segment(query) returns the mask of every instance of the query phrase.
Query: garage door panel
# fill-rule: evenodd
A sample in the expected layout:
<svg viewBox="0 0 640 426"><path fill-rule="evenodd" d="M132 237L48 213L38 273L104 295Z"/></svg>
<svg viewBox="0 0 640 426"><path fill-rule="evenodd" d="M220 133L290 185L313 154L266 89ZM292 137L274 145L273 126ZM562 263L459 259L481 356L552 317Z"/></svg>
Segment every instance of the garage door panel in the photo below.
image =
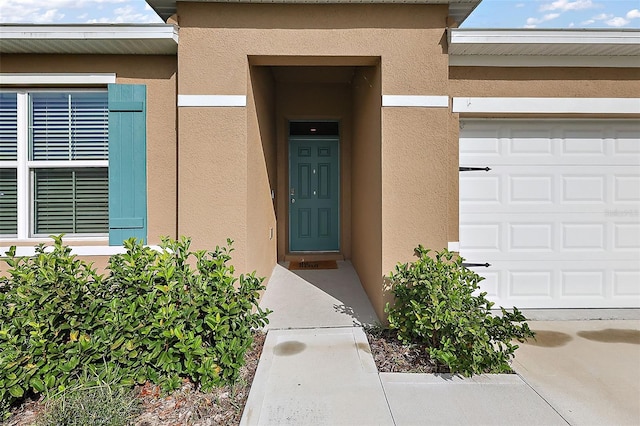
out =
<svg viewBox="0 0 640 426"><path fill-rule="evenodd" d="M464 214L460 216L460 249L463 257L474 262L484 262L489 255L491 259L523 259L532 255L542 260L565 259L614 259L633 260L640 259L640 223L634 216L610 216L600 213L576 215L571 213L557 214L541 214L533 215L526 213L513 214L503 213L492 214L488 213Z"/></svg>
<svg viewBox="0 0 640 426"><path fill-rule="evenodd" d="M589 261L558 262L551 261L542 266L533 261L517 261L501 262L497 261L488 268L471 268L486 279L480 282L480 290L487 293L486 297L498 306L525 308L589 308L640 307L640 289L638 285L640 273L625 262Z"/></svg>
<svg viewBox="0 0 640 426"><path fill-rule="evenodd" d="M546 165L596 165L605 163L609 165L632 165L640 163L640 123L613 120L588 123L581 121L547 121L545 126L540 126L540 120L512 120L505 126L504 121L480 120L475 122L466 121L461 129L460 146L460 164L467 166L482 166L483 161L498 165L527 165L531 164Z"/></svg>
<svg viewBox="0 0 640 426"><path fill-rule="evenodd" d="M624 298L629 296L636 297L640 297L640 287L638 284L640 281L640 271L631 269L622 269L613 271L613 298Z"/></svg>
<svg viewBox="0 0 640 426"><path fill-rule="evenodd" d="M474 269L487 279L481 285L492 300L504 305L528 308L549 308L640 307L640 123L620 120L464 120L460 135L460 167L490 167L489 171L464 171L460 173L460 254L470 263L489 263L491 267Z"/></svg>
<svg viewBox="0 0 640 426"><path fill-rule="evenodd" d="M640 204L640 175L622 175L618 174L613 176L614 188L613 192L614 194L614 201L617 203L629 203L633 205L637 205Z"/></svg>
<svg viewBox="0 0 640 426"><path fill-rule="evenodd" d="M640 203L640 165L635 166L574 166L570 167L548 166L494 166L490 172L461 172L459 180L461 211L488 212L528 212L532 213L559 212L587 213L592 212L605 213L613 208L620 209L636 209Z"/></svg>

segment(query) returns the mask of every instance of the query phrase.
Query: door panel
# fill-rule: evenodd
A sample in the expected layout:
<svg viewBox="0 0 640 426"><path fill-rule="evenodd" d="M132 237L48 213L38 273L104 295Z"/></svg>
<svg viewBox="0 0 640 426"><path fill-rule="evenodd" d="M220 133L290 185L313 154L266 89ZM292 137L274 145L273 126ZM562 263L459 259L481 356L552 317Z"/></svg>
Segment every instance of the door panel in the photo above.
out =
<svg viewBox="0 0 640 426"><path fill-rule="evenodd" d="M289 168L290 172L289 191L289 248L290 252L303 251L339 251L339 221L339 142L337 138L291 137L289 151Z"/></svg>

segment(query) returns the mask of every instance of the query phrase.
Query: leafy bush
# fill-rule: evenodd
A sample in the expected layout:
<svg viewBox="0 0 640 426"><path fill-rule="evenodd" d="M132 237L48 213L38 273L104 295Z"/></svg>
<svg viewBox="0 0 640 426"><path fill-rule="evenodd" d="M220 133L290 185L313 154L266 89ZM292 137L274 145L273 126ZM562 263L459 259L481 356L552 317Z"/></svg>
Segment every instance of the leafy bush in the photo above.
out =
<svg viewBox="0 0 640 426"><path fill-rule="evenodd" d="M418 342L427 344L430 358L448 366L451 372L467 376L487 372L497 373L510 371L509 362L518 346L511 342L515 339L521 342L534 335L521 312L515 306L512 313L501 307L501 316L493 316L490 310L494 304L485 298L486 292L476 293L483 278L462 265L463 259L446 250L436 253L434 258L429 256L429 250L420 245L414 250L418 260L409 264L398 264L390 276L393 292L396 298L394 307L387 304L386 309L391 328L397 330L399 338L405 342Z"/></svg>
<svg viewBox="0 0 640 426"><path fill-rule="evenodd" d="M264 288L254 273L234 278L234 267L229 265L232 241L228 241L227 246L210 251L190 252L190 239L175 240L163 239L160 251L153 250L132 239L125 242L126 253L110 257L108 276L99 275L92 266L74 256L58 235L51 250L39 244L34 257L16 257L14 246L7 254L8 276L0 279L0 405L0 412L29 393L61 391L77 383L79 369L90 367L100 376L101 370L119 368L123 385L142 383L148 380L170 391L180 386L183 377L199 383L203 391L235 381L245 352L252 342L251 329L266 325L268 313L258 307L258 291Z"/></svg>

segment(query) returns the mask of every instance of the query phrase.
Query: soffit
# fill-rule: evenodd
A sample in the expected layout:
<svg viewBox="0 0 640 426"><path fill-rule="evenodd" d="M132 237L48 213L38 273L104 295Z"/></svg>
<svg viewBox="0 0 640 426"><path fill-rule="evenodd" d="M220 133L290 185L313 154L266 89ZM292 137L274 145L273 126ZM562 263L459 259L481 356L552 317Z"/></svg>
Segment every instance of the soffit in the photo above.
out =
<svg viewBox="0 0 640 426"><path fill-rule="evenodd" d="M338 4L342 3L369 4L379 3L380 4L388 3L407 4L445 4L449 5L449 16L455 21L459 23L463 22L480 3L483 0L188 0L192 2L213 3L281 3L304 4ZM165 21L172 15L176 13L177 3L178 0L146 0L150 7Z"/></svg>
<svg viewBox="0 0 640 426"><path fill-rule="evenodd" d="M120 24L101 25L90 24L44 25L4 24L0 27L0 53L9 54L124 54L175 55L177 51L178 39L178 29L174 25L160 24Z"/></svg>

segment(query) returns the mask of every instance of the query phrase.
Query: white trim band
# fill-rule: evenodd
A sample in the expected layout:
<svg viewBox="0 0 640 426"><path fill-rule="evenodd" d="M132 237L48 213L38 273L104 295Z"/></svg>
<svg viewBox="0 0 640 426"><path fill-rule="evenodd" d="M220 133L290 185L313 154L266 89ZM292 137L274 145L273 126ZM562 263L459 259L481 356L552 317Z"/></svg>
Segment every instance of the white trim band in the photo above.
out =
<svg viewBox="0 0 640 426"><path fill-rule="evenodd" d="M449 108L449 96L432 96L410 95L382 95L382 107L428 107Z"/></svg>
<svg viewBox="0 0 640 426"><path fill-rule="evenodd" d="M104 85L111 83L116 83L116 74L114 73L22 73L0 73L0 85L85 85L89 84Z"/></svg>
<svg viewBox="0 0 640 426"><path fill-rule="evenodd" d="M247 95L178 95L178 107L246 107L247 101Z"/></svg>
<svg viewBox="0 0 640 426"><path fill-rule="evenodd" d="M454 252L459 252L460 250L460 243L456 241L457 242L448 242L448 250Z"/></svg>
<svg viewBox="0 0 640 426"><path fill-rule="evenodd" d="M453 113L503 113L548 114L640 114L640 98L516 98L489 98L472 97L468 98L453 98Z"/></svg>
<svg viewBox="0 0 640 426"><path fill-rule="evenodd" d="M126 253L126 249L122 246L69 246L72 250L71 254L82 256L109 256ZM16 256L35 256L35 247L31 246L16 246ZM3 257L10 247L2 246L4 247L0 247L0 257ZM157 251L162 251L162 249L158 246L147 246ZM49 246L44 250L49 251L53 251L53 246Z"/></svg>

